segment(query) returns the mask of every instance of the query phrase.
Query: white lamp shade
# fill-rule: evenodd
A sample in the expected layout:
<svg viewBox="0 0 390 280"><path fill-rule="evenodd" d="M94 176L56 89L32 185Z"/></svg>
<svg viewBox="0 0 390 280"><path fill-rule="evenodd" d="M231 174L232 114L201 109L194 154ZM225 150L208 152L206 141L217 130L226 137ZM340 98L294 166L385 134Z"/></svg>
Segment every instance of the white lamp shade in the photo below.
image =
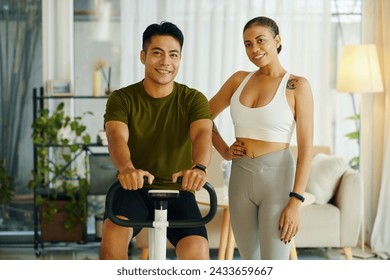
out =
<svg viewBox="0 0 390 280"><path fill-rule="evenodd" d="M367 93L384 92L381 74L378 59L376 47L374 44L363 44L361 45L354 45L344 46L337 79L337 91L351 93Z"/></svg>

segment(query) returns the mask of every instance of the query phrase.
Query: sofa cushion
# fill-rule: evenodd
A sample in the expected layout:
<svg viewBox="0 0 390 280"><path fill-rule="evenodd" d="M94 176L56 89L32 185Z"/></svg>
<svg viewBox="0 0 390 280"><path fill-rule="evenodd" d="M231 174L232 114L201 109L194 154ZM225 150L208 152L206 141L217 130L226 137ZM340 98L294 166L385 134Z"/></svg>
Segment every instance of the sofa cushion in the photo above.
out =
<svg viewBox="0 0 390 280"><path fill-rule="evenodd" d="M317 247L340 247L340 209L331 204L322 205L312 204L301 208L301 221L300 228L295 238L294 236L296 247L304 247L308 248Z"/></svg>
<svg viewBox="0 0 390 280"><path fill-rule="evenodd" d="M305 199L301 206L305 206L313 204L315 201L315 196L312 194L308 192L305 192L304 195L303 195Z"/></svg>
<svg viewBox="0 0 390 280"><path fill-rule="evenodd" d="M319 153L313 157L312 162L310 174L306 191L314 195L315 197L315 203L322 205L328 203L334 194L342 176L349 167L348 163L343 157Z"/></svg>

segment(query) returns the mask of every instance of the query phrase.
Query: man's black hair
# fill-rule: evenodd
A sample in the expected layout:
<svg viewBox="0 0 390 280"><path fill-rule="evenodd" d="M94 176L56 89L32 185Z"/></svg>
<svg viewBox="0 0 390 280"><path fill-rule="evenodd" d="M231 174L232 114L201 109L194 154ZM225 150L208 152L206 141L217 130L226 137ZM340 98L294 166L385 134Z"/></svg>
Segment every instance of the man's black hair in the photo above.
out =
<svg viewBox="0 0 390 280"><path fill-rule="evenodd" d="M146 51L148 46L150 43L152 36L157 35L164 35L171 36L178 40L178 41L180 45L180 51L182 50L184 39L183 33L181 31L176 25L170 22L164 22L164 21L159 24L152 24L147 27L143 34L143 42L142 47L144 51Z"/></svg>

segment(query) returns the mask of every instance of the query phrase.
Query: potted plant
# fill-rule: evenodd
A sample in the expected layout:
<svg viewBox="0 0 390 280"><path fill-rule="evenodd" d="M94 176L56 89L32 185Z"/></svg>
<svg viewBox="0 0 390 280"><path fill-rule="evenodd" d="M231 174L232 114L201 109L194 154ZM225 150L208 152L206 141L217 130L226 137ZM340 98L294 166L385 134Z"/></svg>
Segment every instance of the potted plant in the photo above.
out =
<svg viewBox="0 0 390 280"><path fill-rule="evenodd" d="M33 122L32 127L33 131L32 137L36 155L35 167L32 173L33 177L29 184L35 195L35 205L40 208L41 235L42 241L68 241L83 240L87 218L87 196L90 186L88 177L89 171L86 153L86 147L90 142L90 137L86 130L86 126L82 124L82 117L71 118L64 113L64 105L62 101L52 113L47 109L41 109L38 116ZM58 229L59 233L55 234Z"/></svg>

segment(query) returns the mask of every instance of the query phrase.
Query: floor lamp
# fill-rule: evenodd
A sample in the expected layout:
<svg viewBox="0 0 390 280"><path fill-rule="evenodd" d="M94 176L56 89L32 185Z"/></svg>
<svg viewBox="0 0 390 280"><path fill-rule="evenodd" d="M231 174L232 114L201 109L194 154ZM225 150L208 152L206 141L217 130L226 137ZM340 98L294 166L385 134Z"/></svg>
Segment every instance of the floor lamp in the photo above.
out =
<svg viewBox="0 0 390 280"><path fill-rule="evenodd" d="M383 85L376 48L375 44L362 44L358 45L352 45L344 46L338 72L336 91L343 92L353 94L357 93L362 94L368 93L383 92ZM364 170L361 167L362 160L361 159L362 152L361 137L361 130L359 125L357 125L359 133L358 143L359 145L359 168L362 186L362 214L361 237L362 241L361 248L361 252L356 252L355 256L361 258L368 258L374 255L365 252L365 193L363 177ZM354 114L357 115L356 108L354 104ZM362 117L360 117L360 126L361 124Z"/></svg>

